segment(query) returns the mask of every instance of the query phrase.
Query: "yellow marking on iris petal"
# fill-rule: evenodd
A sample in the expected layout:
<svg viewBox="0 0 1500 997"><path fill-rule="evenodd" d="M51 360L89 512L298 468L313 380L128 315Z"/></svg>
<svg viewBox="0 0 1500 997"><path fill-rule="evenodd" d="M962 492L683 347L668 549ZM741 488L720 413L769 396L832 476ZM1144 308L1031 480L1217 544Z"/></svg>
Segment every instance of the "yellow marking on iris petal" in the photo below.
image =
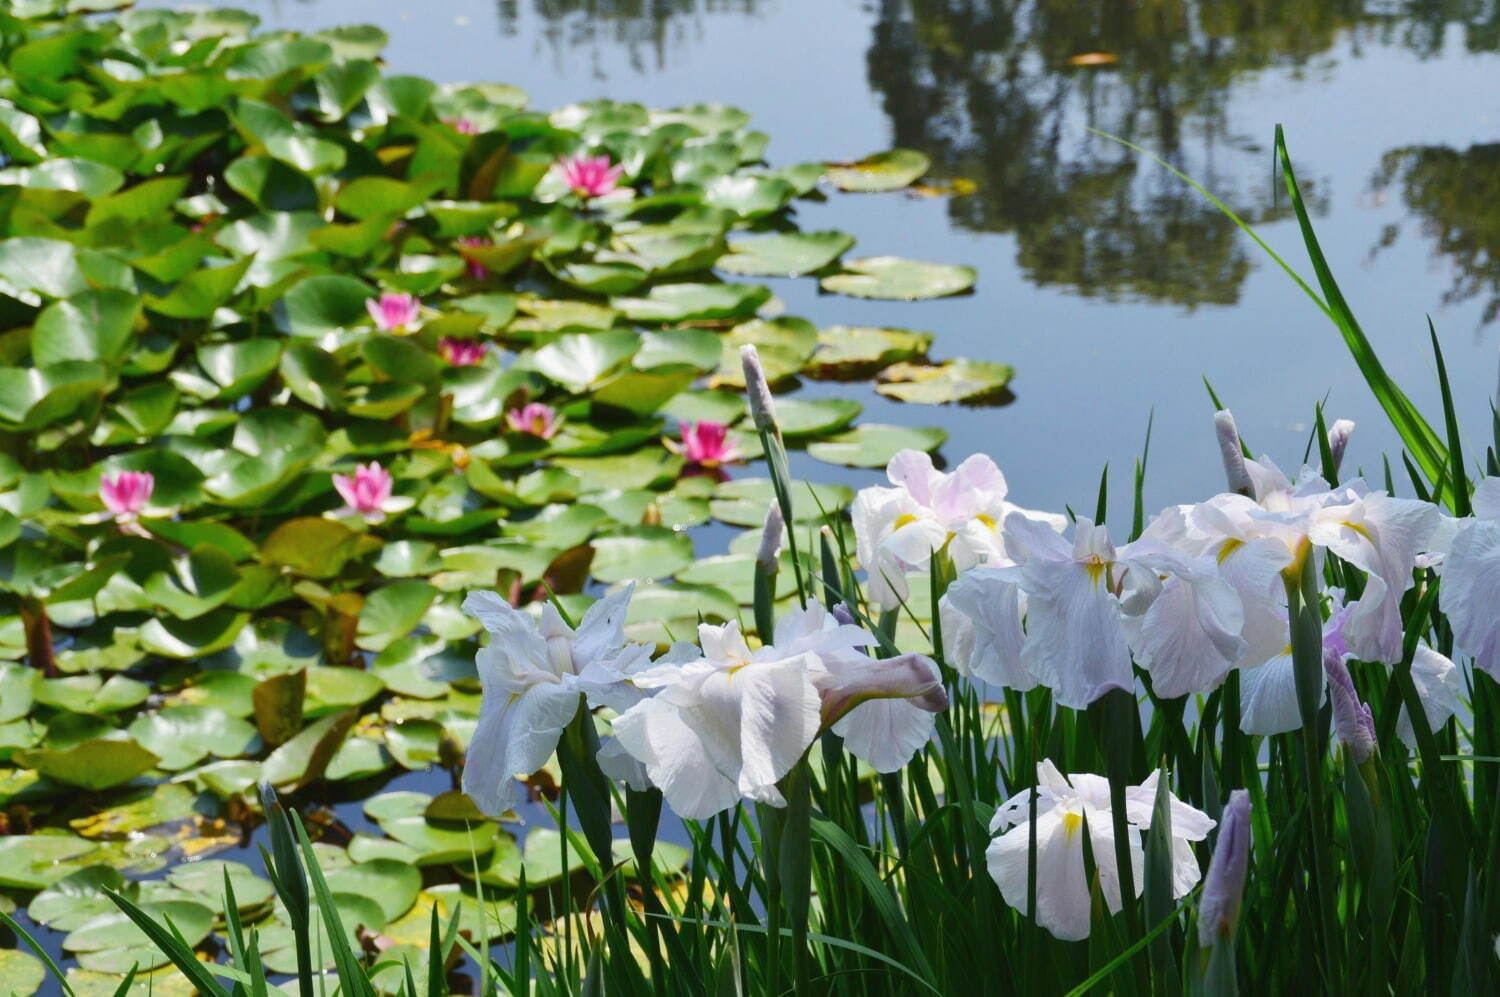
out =
<svg viewBox="0 0 1500 997"><path fill-rule="evenodd" d="M1063 815L1062 819L1065 831L1070 836L1078 831L1082 824L1082 815L1077 813L1070 812Z"/></svg>
<svg viewBox="0 0 1500 997"><path fill-rule="evenodd" d="M976 520L983 524L991 530L997 530L998 526L993 518L986 514L981 513L976 516Z"/></svg>
<svg viewBox="0 0 1500 997"><path fill-rule="evenodd" d="M1217 555L1217 562L1220 564L1224 563L1234 552L1244 546L1244 541L1237 538L1229 537L1222 545Z"/></svg>
<svg viewBox="0 0 1500 997"><path fill-rule="evenodd" d="M892 528L893 532L902 528L905 526L918 521L918 519L914 514L907 513L901 515L895 520Z"/></svg>
<svg viewBox="0 0 1500 997"><path fill-rule="evenodd" d="M1083 566L1091 581L1096 586L1100 584L1102 579L1107 577L1108 564L1098 557L1095 556L1084 562Z"/></svg>
<svg viewBox="0 0 1500 997"><path fill-rule="evenodd" d="M1362 536L1373 544L1373 539L1367 529L1361 524L1347 521L1341 524Z"/></svg>

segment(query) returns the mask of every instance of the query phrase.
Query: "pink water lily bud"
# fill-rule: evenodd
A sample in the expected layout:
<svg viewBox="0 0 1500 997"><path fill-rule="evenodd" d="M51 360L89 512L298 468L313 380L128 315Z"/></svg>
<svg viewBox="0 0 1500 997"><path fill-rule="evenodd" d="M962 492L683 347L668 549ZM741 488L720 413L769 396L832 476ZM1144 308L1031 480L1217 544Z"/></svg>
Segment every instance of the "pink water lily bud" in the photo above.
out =
<svg viewBox="0 0 1500 997"><path fill-rule="evenodd" d="M470 136L479 134L481 130L477 124L463 117L443 119L443 122L448 125L461 134Z"/></svg>
<svg viewBox="0 0 1500 997"><path fill-rule="evenodd" d="M560 177L572 192L581 198L590 199L607 195L619 188L619 180L623 172L623 164L612 165L607 155L591 157L579 154L558 161L556 168Z"/></svg>
<svg viewBox="0 0 1500 997"><path fill-rule="evenodd" d="M481 341L460 339L449 337L441 337L438 342L439 353L447 363L453 366L473 366L481 363L487 351L487 344Z"/></svg>
<svg viewBox="0 0 1500 997"><path fill-rule="evenodd" d="M696 423L683 423L681 429L683 454L688 461L701 467L710 468L736 460L739 456L738 445L728 437L728 425L704 420Z"/></svg>
<svg viewBox="0 0 1500 997"><path fill-rule="evenodd" d="M144 509L154 490L154 477L150 472L138 471L123 471L112 475L106 474L101 477L100 499L111 514L119 521L133 520Z"/></svg>
<svg viewBox="0 0 1500 997"><path fill-rule="evenodd" d="M371 522L377 522L384 518L385 508L392 496L393 479L390 473L376 462L372 461L366 465L357 466L353 475L333 474L332 479L335 488L346 503L349 510Z"/></svg>
<svg viewBox="0 0 1500 997"><path fill-rule="evenodd" d="M483 247L492 247L494 242L490 239L482 236L464 236L455 241L466 262L467 273L470 278L476 280L482 280L488 277L490 272L486 266L468 253L463 252L464 248Z"/></svg>
<svg viewBox="0 0 1500 997"><path fill-rule="evenodd" d="M506 424L513 431L532 435L545 440L550 439L556 434L560 426L560 420L553 408L543 403L531 402L520 408L510 410L506 415Z"/></svg>
<svg viewBox="0 0 1500 997"><path fill-rule="evenodd" d="M416 321L419 310L419 301L412 295L404 293L385 292L377 299L366 299L366 308L379 330L386 331L402 330Z"/></svg>

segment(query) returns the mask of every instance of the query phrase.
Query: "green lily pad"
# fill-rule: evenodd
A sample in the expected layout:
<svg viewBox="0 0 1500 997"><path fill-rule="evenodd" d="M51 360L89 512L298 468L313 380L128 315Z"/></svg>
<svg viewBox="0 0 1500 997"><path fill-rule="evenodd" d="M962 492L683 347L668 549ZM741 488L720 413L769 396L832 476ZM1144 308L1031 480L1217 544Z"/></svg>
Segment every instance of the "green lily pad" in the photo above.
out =
<svg viewBox="0 0 1500 997"><path fill-rule="evenodd" d="M438 594L438 590L427 582L415 579L406 579L387 584L371 593L367 598L359 616L357 644L367 650L380 651L397 639L411 633Z"/></svg>
<svg viewBox="0 0 1500 997"><path fill-rule="evenodd" d="M908 186L929 170L931 160L919 151L899 148L869 156L855 162L826 164L826 175L841 190L855 192L876 192L897 190Z"/></svg>
<svg viewBox="0 0 1500 997"><path fill-rule="evenodd" d="M962 293L972 288L977 275L971 267L923 262L892 256L879 256L847 261L840 272L823 277L819 285L825 290L854 297L893 300L912 300L947 296Z"/></svg>
<svg viewBox="0 0 1500 997"><path fill-rule="evenodd" d="M95 738L62 750L41 748L16 754L16 762L56 781L94 791L104 790L127 783L159 764L158 756L133 740Z"/></svg>
<svg viewBox="0 0 1500 997"><path fill-rule="evenodd" d="M574 391L585 391L627 363L641 346L641 339L637 334L622 330L587 334L566 334L536 351L531 360L536 370L552 380Z"/></svg>
<svg viewBox="0 0 1500 997"><path fill-rule="evenodd" d="M817 349L804 368L804 372L814 377L841 380L868 377L897 362L914 360L925 356L933 341L933 334L899 329L868 327L832 326L819 331Z"/></svg>
<svg viewBox="0 0 1500 997"><path fill-rule="evenodd" d="M197 813L213 813L213 807L200 807L199 796L186 786L176 783L163 783L133 791L113 805L70 821L69 827L86 837L97 839L117 839L136 834L167 823L181 820Z"/></svg>
<svg viewBox="0 0 1500 997"><path fill-rule="evenodd" d="M82 675L43 680L34 684L32 690L37 701L54 708L80 714L99 715L113 713L138 705L146 699L150 692L150 687L142 682L118 674L105 677L98 675Z"/></svg>
<svg viewBox="0 0 1500 997"><path fill-rule="evenodd" d="M63 940L63 947L70 952L97 952L112 949L137 948L150 945L150 939L125 912L117 910L91 919L69 933ZM181 900L140 904L142 911L162 925L169 919L187 944L192 947L204 939L214 927L214 913L209 907L192 901Z"/></svg>
<svg viewBox="0 0 1500 997"><path fill-rule="evenodd" d="M356 711L348 710L329 715L315 722L273 751L262 764L262 775L266 781L279 788L299 787L319 779L358 717Z"/></svg>
<svg viewBox="0 0 1500 997"><path fill-rule="evenodd" d="M0 978L6 981L6 985L10 990L12 997L29 997L37 992L46 980L47 972L42 962L29 953L12 948L0 949Z"/></svg>
<svg viewBox="0 0 1500 997"><path fill-rule="evenodd" d="M97 916L119 910L104 891L108 889L120 892L127 882L119 871L109 866L99 865L84 868L65 876L37 894L25 911L31 919L56 931L69 932Z"/></svg>
<svg viewBox="0 0 1500 997"><path fill-rule="evenodd" d="M636 526L610 535L596 537L591 543L596 553L590 569L595 578L607 583L636 579L645 580L669 577L694 559L692 538L683 533L661 526Z"/></svg>
<svg viewBox="0 0 1500 997"><path fill-rule="evenodd" d="M876 390L881 394L901 401L930 404L958 403L971 405L1002 404L1008 400L1007 386L1014 370L1008 365L966 360L949 360L937 365L898 363L882 372Z"/></svg>
<svg viewBox="0 0 1500 997"><path fill-rule="evenodd" d="M749 316L770 298L771 291L763 286L735 284L656 284L642 297L619 297L611 299L611 305L632 322L672 323L703 320L740 318Z"/></svg>
<svg viewBox="0 0 1500 997"><path fill-rule="evenodd" d="M776 498L769 478L741 478L724 483L717 488L711 501L712 513L716 519L736 526L757 527L763 525L768 507ZM791 496L795 519L799 522L811 522L821 519L825 513L835 515L853 501L854 491L846 486L798 481L793 486Z"/></svg>
<svg viewBox="0 0 1500 997"><path fill-rule="evenodd" d="M213 708L204 706L176 706L140 716L130 725L129 734L144 747L160 757L159 767L169 771L181 771L211 755L218 758L235 758L253 751L258 741L255 727L243 719Z"/></svg>
<svg viewBox="0 0 1500 997"><path fill-rule="evenodd" d="M862 412L862 406L852 399L836 398L806 399L791 398L776 400L777 423L786 437L820 436L840 430L849 425Z"/></svg>
<svg viewBox="0 0 1500 997"><path fill-rule="evenodd" d="M84 867L80 860L99 849L95 843L73 835L48 833L42 834L0 836L0 886L24 890L41 890Z"/></svg>
<svg viewBox="0 0 1500 997"><path fill-rule="evenodd" d="M0 723L6 723L23 718L30 712L34 698L34 690L40 679L40 674L37 670L21 665L3 661L0 665Z"/></svg>
<svg viewBox="0 0 1500 997"><path fill-rule="evenodd" d="M387 858L380 858L330 870L325 875L330 891L367 897L378 905L384 918L382 924L400 917L411 907L422 885L422 875L414 865Z"/></svg>
<svg viewBox="0 0 1500 997"><path fill-rule="evenodd" d="M854 245L854 238L837 230L766 235L742 239L730 243L730 251L715 262L717 268L733 274L756 276L795 276L815 272L828 266Z"/></svg>
<svg viewBox="0 0 1500 997"><path fill-rule="evenodd" d="M935 451L947 438L946 431L936 428L920 428L871 423L866 423L828 439L809 443L807 453L816 459L830 463L853 467L884 468L896 453L909 449L930 452Z"/></svg>

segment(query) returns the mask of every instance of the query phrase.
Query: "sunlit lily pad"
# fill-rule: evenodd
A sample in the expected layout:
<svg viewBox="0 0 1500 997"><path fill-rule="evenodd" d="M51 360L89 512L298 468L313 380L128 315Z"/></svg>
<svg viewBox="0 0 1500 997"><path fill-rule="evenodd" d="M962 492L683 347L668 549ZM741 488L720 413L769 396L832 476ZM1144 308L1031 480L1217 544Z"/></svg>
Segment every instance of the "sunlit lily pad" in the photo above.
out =
<svg viewBox="0 0 1500 997"><path fill-rule="evenodd" d="M181 771L210 755L220 758L233 758L252 752L258 740L254 726L243 719L217 709L205 706L177 706L142 715L130 725L129 732L140 744L160 757L159 766L168 771Z"/></svg>
<svg viewBox="0 0 1500 997"><path fill-rule="evenodd" d="M854 245L854 238L837 230L757 236L731 241L729 253L719 258L714 266L729 273L757 276L795 276L822 270Z"/></svg>
<svg viewBox="0 0 1500 997"><path fill-rule="evenodd" d="M879 256L846 261L840 272L823 277L820 283L824 290L853 297L898 300L910 300L941 297L962 293L970 289L976 280L976 272L968 266L931 263L890 256Z"/></svg>
<svg viewBox="0 0 1500 997"><path fill-rule="evenodd" d="M596 553L590 571L600 581L613 582L634 579L652 579L668 577L692 561L693 545L690 537L665 527L638 526L613 534L595 538L592 543Z"/></svg>
<svg viewBox="0 0 1500 997"><path fill-rule="evenodd" d="M930 158L918 151L900 148L868 156L855 162L827 164L826 175L841 190L859 192L874 192L895 190L907 187L926 172L930 166Z"/></svg>
<svg viewBox="0 0 1500 997"><path fill-rule="evenodd" d="M850 379L867 377L897 362L912 360L925 356L933 341L932 334L901 329L843 326L830 326L819 331L817 350L803 370L814 377L833 379Z"/></svg>
<svg viewBox="0 0 1500 997"><path fill-rule="evenodd" d="M889 367L881 374L876 390L883 395L902 401L930 404L962 403L967 404L993 404L1008 401L1006 387L1014 371L1009 365L967 360L949 360L935 366L901 363Z"/></svg>
<svg viewBox="0 0 1500 997"><path fill-rule="evenodd" d="M0 886L26 890L38 890L51 885L83 867L86 863L81 860L98 849L96 844L73 834L41 834L0 836Z"/></svg>
<svg viewBox="0 0 1500 997"><path fill-rule="evenodd" d="M884 468L895 454L903 450L934 451L947 440L947 432L936 428L918 428L872 423L864 423L849 431L827 439L809 443L807 450L809 455L825 462L855 467Z"/></svg>
<svg viewBox="0 0 1500 997"><path fill-rule="evenodd" d="M644 296L612 298L611 305L631 321L665 323L740 318L750 315L770 298L770 290L762 286L735 284L663 284L654 286Z"/></svg>
<svg viewBox="0 0 1500 997"><path fill-rule="evenodd" d="M841 430L856 418L862 412L862 405L851 399L837 398L804 399L800 398L779 399L776 404L777 423L784 435L789 437L808 436L819 436Z"/></svg>
<svg viewBox="0 0 1500 997"><path fill-rule="evenodd" d="M758 528L764 523L766 512L775 495L770 480L762 478L742 478L726 482L716 489L711 505L715 518L733 525ZM791 496L795 518L800 522L818 520L826 513L832 516L853 501L854 491L846 486L798 481L793 487Z"/></svg>
<svg viewBox="0 0 1500 997"><path fill-rule="evenodd" d="M159 757L132 739L94 738L65 749L39 749L17 753L16 762L56 781L94 791L109 789L130 782L158 764Z"/></svg>

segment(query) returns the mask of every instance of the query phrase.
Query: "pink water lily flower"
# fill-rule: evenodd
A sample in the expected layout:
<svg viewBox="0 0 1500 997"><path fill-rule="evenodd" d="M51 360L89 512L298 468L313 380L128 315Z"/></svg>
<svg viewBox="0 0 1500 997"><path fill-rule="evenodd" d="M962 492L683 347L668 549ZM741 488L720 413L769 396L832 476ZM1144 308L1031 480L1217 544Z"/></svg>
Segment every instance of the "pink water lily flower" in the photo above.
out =
<svg viewBox="0 0 1500 997"><path fill-rule="evenodd" d="M737 459L740 455L737 443L728 437L729 427L724 424L707 420L695 423L686 422L681 425L682 444L676 448L689 462L698 466L711 469Z"/></svg>
<svg viewBox="0 0 1500 997"><path fill-rule="evenodd" d="M383 520L391 504L393 479L390 473L374 460L365 465L357 465L353 475L333 474L332 479L335 488L346 503L347 512L360 516L370 523L377 523Z"/></svg>
<svg viewBox="0 0 1500 997"><path fill-rule="evenodd" d="M460 339L449 337L441 337L438 342L439 353L447 363L453 366L473 366L481 363L487 351L487 344L481 341Z"/></svg>
<svg viewBox="0 0 1500 997"><path fill-rule="evenodd" d="M463 247L489 247L494 245L492 240L482 236L464 236L456 240L456 245L460 246L460 251L466 262L468 276L475 280L483 280L491 273L484 264L467 253L463 253Z"/></svg>
<svg viewBox="0 0 1500 997"><path fill-rule="evenodd" d="M450 118L443 119L443 122L448 125L461 134L470 136L479 134L481 130L477 124L463 117Z"/></svg>
<svg viewBox="0 0 1500 997"><path fill-rule="evenodd" d="M383 331L394 331L401 330L414 323L418 315L420 303L414 296L406 293L385 292L377 299L367 299L365 305L377 328Z"/></svg>
<svg viewBox="0 0 1500 997"><path fill-rule="evenodd" d="M543 403L531 402L521 408L509 410L506 415L506 423L511 430L536 436L544 440L551 439L557 432L560 426L560 420L553 408Z"/></svg>
<svg viewBox="0 0 1500 997"><path fill-rule="evenodd" d="M154 477L150 472L138 471L122 471L112 475L106 474L101 477L100 498L108 511L120 522L133 521L146 506L154 490Z"/></svg>
<svg viewBox="0 0 1500 997"><path fill-rule="evenodd" d="M623 172L623 164L612 165L607 155L591 157L579 154L559 160L556 166L559 176L572 192L584 199L589 199L604 196L613 192L620 186L618 182Z"/></svg>

